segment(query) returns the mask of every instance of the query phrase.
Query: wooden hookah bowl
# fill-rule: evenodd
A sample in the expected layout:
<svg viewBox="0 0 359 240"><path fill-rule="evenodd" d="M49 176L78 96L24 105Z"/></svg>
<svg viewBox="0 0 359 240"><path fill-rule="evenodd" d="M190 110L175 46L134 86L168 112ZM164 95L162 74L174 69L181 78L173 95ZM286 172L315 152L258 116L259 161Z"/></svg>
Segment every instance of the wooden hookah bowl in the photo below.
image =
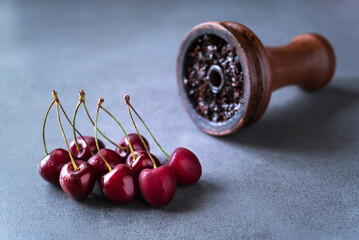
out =
<svg viewBox="0 0 359 240"><path fill-rule="evenodd" d="M248 28L241 24L234 22L205 22L195 27L185 36L179 51L177 61L177 83L181 100L189 116L202 131L212 135L226 135L235 132L239 129L253 124L259 120L267 108L273 91L287 85L297 85L305 91L313 91L324 87L334 75L336 63L334 51L329 42L323 37L314 33L307 33L296 36L288 45L277 47L264 47L258 37Z"/></svg>

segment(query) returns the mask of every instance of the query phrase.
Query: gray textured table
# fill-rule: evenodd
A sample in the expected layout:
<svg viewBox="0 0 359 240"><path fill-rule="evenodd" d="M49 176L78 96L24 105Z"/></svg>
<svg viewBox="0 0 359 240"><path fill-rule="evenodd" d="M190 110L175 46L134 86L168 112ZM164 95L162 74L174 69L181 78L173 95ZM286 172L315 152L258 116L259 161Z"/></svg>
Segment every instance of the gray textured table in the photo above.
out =
<svg viewBox="0 0 359 240"><path fill-rule="evenodd" d="M293 3L286 1L205 2L200 1L154 2L150 1L123 3L112 1L106 3L58 1L1 1L0 6L0 114L1 118L0 219L0 239L121 239L132 238L247 239L359 239L359 159L358 155L359 79L358 55L359 29L358 4L353 1L333 1L300 1ZM175 79L175 64L177 51L183 37L193 26L208 20L224 21L229 20L241 22L249 27L268 45L286 44L295 35L305 32L319 32L331 41L337 53L338 67L333 81L324 89L314 94L303 92L292 86L276 92L264 117L255 125L230 136L220 138L207 135L198 130L185 113L177 95ZM71 115L77 100L77 92L83 88L87 93L87 102L93 115L98 97L105 97L105 106L119 116L127 128L131 128L122 98L125 93L130 93L134 104L167 150L171 151L178 146L188 147L198 155L203 165L203 176L199 183L190 187L180 187L173 201L167 206L159 209L151 208L141 198L126 206L118 206L107 201L97 186L93 194L84 202L77 202L69 198L60 190L47 184L37 173L37 164L43 156L41 137L42 118L51 99L51 89L57 90L65 108ZM53 111L48 121L47 136L48 148L65 147ZM100 115L101 129L114 139L122 138L121 131L110 118ZM77 124L83 133L91 135L93 130L81 110ZM164 158L151 140L154 153ZM69 137L71 129L67 126L66 131Z"/></svg>

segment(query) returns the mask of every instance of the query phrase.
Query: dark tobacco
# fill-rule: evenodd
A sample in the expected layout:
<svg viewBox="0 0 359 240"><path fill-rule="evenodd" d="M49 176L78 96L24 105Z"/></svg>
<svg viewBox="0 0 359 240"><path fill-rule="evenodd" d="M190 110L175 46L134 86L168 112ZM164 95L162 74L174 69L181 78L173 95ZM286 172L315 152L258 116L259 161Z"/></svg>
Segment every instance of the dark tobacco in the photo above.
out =
<svg viewBox="0 0 359 240"><path fill-rule="evenodd" d="M244 86L244 78L242 69L239 58L236 53L235 48L219 37L214 35L203 35L196 39L187 54L183 81L185 89L193 105L198 113L209 120L216 122L221 122L226 121L235 115L238 108L242 101ZM216 66L224 77L220 77L219 73L215 73L215 76L209 76L209 72L212 66ZM213 90L213 85L215 85L216 91ZM218 89L216 88L220 85Z"/></svg>

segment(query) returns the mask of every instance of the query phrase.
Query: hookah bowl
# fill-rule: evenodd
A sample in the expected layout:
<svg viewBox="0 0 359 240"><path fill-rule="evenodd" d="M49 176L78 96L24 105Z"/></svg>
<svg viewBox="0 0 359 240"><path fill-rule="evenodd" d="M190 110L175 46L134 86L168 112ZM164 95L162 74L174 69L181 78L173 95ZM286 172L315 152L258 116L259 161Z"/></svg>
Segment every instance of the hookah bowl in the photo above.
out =
<svg viewBox="0 0 359 240"><path fill-rule="evenodd" d="M180 98L183 105L190 117L201 130L212 135L227 135L235 132L239 129L250 126L259 120L266 110L271 97L272 91L288 85L296 85L306 91L313 91L322 88L330 81L334 74L336 65L334 50L328 41L321 35L314 33L307 33L301 34L292 39L289 44L277 47L264 47L258 37L248 28L240 23L232 22L205 22L193 28L185 37L180 47L177 60L177 82Z"/></svg>

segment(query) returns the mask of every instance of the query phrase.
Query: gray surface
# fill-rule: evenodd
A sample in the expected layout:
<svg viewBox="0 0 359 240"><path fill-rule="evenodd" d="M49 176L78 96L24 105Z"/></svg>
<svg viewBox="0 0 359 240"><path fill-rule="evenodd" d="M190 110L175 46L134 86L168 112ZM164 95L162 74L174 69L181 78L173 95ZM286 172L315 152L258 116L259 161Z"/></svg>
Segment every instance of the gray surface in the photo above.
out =
<svg viewBox="0 0 359 240"><path fill-rule="evenodd" d="M1 123L0 214L0 239L54 239L77 238L81 239L138 238L242 239L359 239L359 164L358 153L359 73L358 62L359 50L358 5L353 1L299 1L295 4L284 1L213 2L209 3L179 1L175 3L159 2L106 3L58 1L2 1L0 5L0 109ZM232 136L220 138L208 136L197 129L184 112L178 97L175 82L175 61L178 48L184 35L195 25L208 20L229 20L241 22L249 27L268 45L284 44L297 34L310 31L322 33L333 43L338 59L338 68L334 79L328 87L314 94L305 93L293 87L282 89L274 94L267 112L259 123ZM166 207L157 209L149 207L140 199L126 206L117 206L105 200L98 187L88 199L82 202L73 201L62 192L43 181L37 173L37 164L43 156L41 137L42 118L51 98L51 90L56 88L65 108L71 115L77 100L77 90L86 89L89 108L94 113L98 97L105 97L105 105L130 128L122 98L125 93L131 93L134 104L168 151L178 146L188 147L198 155L203 165L203 177L199 183L190 187L180 187L173 201ZM47 135L49 149L64 146L53 111L48 122ZM100 115L101 129L114 139L120 139L122 135L119 128L106 115ZM93 130L81 110L78 126L86 134L92 134ZM158 148L152 151L163 159ZM70 128L66 127L67 133L70 139Z"/></svg>

